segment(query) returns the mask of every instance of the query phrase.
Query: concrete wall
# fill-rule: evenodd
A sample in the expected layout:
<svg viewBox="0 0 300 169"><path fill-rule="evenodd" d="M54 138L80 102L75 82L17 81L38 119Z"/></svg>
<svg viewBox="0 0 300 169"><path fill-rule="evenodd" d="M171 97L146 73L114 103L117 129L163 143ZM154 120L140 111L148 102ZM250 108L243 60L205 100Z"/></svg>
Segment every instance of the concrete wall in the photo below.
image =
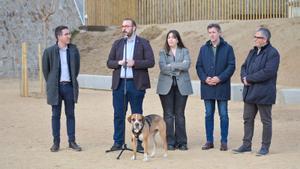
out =
<svg viewBox="0 0 300 169"><path fill-rule="evenodd" d="M78 78L80 88L96 89L107 90L111 90L110 87L111 87L112 77L110 76L92 75L80 74ZM300 89L281 89L277 91L277 98L276 103L281 104L299 104L300 102ZM234 101L242 101L242 97L243 85L241 84L232 84L231 87L231 100ZM192 85L194 93L193 96L201 97L200 96L200 82L198 81L192 81ZM156 87L157 81L158 80L154 80L152 86Z"/></svg>
<svg viewBox="0 0 300 169"><path fill-rule="evenodd" d="M0 70L0 76L15 76L17 71L20 66L16 62L20 63L21 57L21 42L28 42L28 67L30 73L37 69L37 55L38 43L43 44L43 28L42 13L50 10L49 8L52 0L1 0L0 3ZM47 47L55 43L54 30L58 25L65 25L69 26L71 30L77 29L81 24L78 13L77 12L73 0L54 0L55 4L55 13L49 17L49 24L47 28Z"/></svg>

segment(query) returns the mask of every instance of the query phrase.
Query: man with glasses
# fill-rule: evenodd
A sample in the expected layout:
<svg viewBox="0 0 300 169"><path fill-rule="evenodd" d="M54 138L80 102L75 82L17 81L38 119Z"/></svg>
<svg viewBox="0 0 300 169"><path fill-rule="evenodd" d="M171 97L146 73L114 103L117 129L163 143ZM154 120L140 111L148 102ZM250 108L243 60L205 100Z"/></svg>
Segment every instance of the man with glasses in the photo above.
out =
<svg viewBox="0 0 300 169"><path fill-rule="evenodd" d="M257 154L258 156L265 155L269 153L269 148L271 143L272 131L272 119L271 115L272 105L275 104L276 96L276 87L277 73L279 65L280 60L280 56L277 50L271 45L270 41L271 35L270 31L266 28L259 28L256 32L254 36L254 41L255 45L253 49L249 53L244 63L241 68L241 80L244 85L243 93L244 107L244 112L243 116L244 122L244 134L243 143L238 149L232 150L236 153L250 152L251 150L253 133L254 131L254 123L255 117L258 111L260 115L263 126L262 139L262 144L260 149Z"/></svg>
<svg viewBox="0 0 300 169"><path fill-rule="evenodd" d="M70 43L71 35L69 30L67 26L58 26L55 30L55 36L57 40L56 44L48 48L44 51L42 62L42 66L44 77L46 82L47 90L47 103L52 106L52 126L53 142L53 146L50 148L51 152L55 152L59 151L60 137L60 119L61 115L62 101L64 101L65 112L66 116L66 121L67 131L68 137L69 147L77 151L81 151L81 147L75 143L75 137L75 115L74 115L75 103L77 103L78 95L78 86L77 77L79 73L80 65L80 57L79 52L76 46Z"/></svg>
<svg viewBox="0 0 300 169"><path fill-rule="evenodd" d="M147 40L140 37L136 35L136 30L137 28L136 23L133 19L129 18L125 18L122 23L122 31L123 37L115 41L112 46L107 62L107 68L113 69L112 82L113 97L114 119L114 133L113 137L114 143L110 150L113 151L117 150L121 150L124 144L125 140L125 120L128 102L130 103L131 111L133 113L138 113L142 114L143 112L142 106L145 93L145 89L150 88L150 81L148 72L148 68L154 67L155 62L154 59L154 55L150 44ZM137 149L140 151L143 149L139 141ZM126 85L126 93L123 91Z"/></svg>

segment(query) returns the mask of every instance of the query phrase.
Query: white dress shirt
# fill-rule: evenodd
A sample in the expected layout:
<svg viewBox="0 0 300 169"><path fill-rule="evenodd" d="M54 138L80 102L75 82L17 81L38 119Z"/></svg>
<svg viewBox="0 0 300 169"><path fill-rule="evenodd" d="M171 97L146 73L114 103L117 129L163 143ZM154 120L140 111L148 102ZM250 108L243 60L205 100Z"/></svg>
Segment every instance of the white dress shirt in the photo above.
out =
<svg viewBox="0 0 300 169"><path fill-rule="evenodd" d="M123 56L123 60L125 60L125 57L126 56L126 61L127 60L133 60L134 49L135 45L136 35L134 34L129 38L127 40L127 45L125 45L124 45ZM129 78L133 78L133 74L132 67L127 67L126 70L126 77L125 76L125 70L124 66L122 66L121 71L120 77L123 78ZM125 47L125 46L127 47L126 50L125 50ZM127 52L126 53L126 55L125 55L125 51Z"/></svg>
<svg viewBox="0 0 300 169"><path fill-rule="evenodd" d="M59 50L61 67L60 82L65 81L71 81L70 78L68 63L67 58L67 47L63 48L60 48Z"/></svg>

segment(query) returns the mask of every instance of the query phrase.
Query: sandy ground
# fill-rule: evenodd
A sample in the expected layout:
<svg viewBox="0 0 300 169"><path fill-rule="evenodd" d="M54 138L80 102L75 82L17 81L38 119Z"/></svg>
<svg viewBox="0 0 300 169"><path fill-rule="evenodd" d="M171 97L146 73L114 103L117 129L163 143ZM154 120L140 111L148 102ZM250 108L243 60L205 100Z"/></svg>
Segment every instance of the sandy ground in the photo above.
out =
<svg viewBox="0 0 300 169"><path fill-rule="evenodd" d="M255 133L253 143L253 152L245 154L233 154L231 150L239 146L243 135L242 112L242 102L229 102L230 120L229 143L230 150L226 152L219 151L219 123L218 116L216 116L215 128L215 149L207 151L202 151L201 146L205 141L203 103L198 97L192 96L189 98L186 110L186 120L189 150L184 152L178 150L170 152L168 158L164 158L160 148L156 156L146 163L142 161L143 156L138 154L138 160L134 161L130 160L131 152L125 151L119 160L115 160L119 152L105 153L105 150L109 149L112 143L113 122L113 115L111 91L105 91L81 89L80 94L79 102L76 107L76 129L77 141L83 148L83 152L75 152L67 148L67 140L65 126L65 116L62 114L61 139L61 148L59 152L53 153L49 151L52 139L51 134L51 110L44 97L29 97L25 98L19 96L19 88L17 80L0 79L0 144L1 148L0 155L0 169L7 169L94 169L98 168L109 169L127 169L131 168L152 169L198 169L202 168L209 169L251 169L255 168L274 169L299 169L300 163L299 159L300 155L300 122L299 105L275 105L273 111L273 137L270 154L264 157L256 157L255 154L260 147L261 131L262 126L258 117L256 121ZM162 114L162 110L158 96L154 93L154 88L147 91L144 104L144 110L145 114L155 113ZM129 135L130 127L127 123L127 136ZM127 143L129 143L129 138L127 137Z"/></svg>

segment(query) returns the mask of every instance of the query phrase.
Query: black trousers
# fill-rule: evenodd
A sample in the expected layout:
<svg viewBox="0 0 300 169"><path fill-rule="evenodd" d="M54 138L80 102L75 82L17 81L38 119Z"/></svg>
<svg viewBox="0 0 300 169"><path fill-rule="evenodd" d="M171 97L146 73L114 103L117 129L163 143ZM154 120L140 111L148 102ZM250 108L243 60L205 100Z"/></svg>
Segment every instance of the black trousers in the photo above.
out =
<svg viewBox="0 0 300 169"><path fill-rule="evenodd" d="M244 133L243 144L248 147L251 147L252 143L252 139L254 131L254 127L255 117L258 111L260 115L262 124L263 124L262 141L262 147L269 149L271 143L272 133L272 119L271 115L272 105L253 104L245 103L244 104L244 112L243 116L244 122Z"/></svg>
<svg viewBox="0 0 300 169"><path fill-rule="evenodd" d="M166 123L167 133L167 139L168 145L186 145L187 143L187 139L185 121L185 108L188 96L185 96L181 95L179 91L177 86L173 86L167 95L160 95L159 94L164 114L163 112L164 119Z"/></svg>

